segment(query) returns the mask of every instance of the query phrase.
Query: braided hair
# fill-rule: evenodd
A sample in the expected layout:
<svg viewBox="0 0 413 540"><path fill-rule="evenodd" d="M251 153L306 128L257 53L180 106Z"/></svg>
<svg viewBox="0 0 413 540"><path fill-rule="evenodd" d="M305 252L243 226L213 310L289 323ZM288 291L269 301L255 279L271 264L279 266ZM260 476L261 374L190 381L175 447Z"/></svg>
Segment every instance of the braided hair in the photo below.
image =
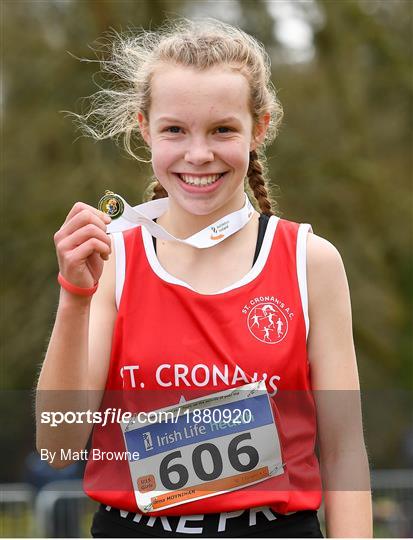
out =
<svg viewBox="0 0 413 540"><path fill-rule="evenodd" d="M257 151L255 150L250 153L250 158L247 176L252 193L257 201L261 211L265 215L270 216L275 215L275 210L278 204L270 197L266 178L265 176L264 167L259 158Z"/></svg>

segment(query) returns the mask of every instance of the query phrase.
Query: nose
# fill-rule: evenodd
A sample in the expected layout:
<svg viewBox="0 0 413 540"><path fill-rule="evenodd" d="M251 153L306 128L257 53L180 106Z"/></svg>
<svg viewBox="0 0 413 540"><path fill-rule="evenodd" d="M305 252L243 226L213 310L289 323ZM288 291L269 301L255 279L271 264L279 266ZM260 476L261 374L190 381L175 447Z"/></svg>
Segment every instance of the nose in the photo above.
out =
<svg viewBox="0 0 413 540"><path fill-rule="evenodd" d="M208 141L203 138L199 138L195 139L192 139L187 150L185 154L185 161L192 164L197 165L201 165L205 163L210 162L214 160L214 155L212 151L209 146Z"/></svg>

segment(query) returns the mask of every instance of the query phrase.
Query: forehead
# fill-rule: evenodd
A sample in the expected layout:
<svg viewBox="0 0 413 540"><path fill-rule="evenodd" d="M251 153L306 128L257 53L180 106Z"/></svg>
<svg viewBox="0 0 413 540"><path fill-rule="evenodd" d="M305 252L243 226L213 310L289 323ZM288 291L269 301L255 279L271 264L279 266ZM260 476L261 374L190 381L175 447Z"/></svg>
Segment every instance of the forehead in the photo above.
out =
<svg viewBox="0 0 413 540"><path fill-rule="evenodd" d="M216 67L201 71L190 68L178 66L160 66L154 74L151 83L151 105L149 113L150 120L154 121L164 115L175 116L186 119L201 118L209 119L220 116L235 116L245 122L245 117L249 112L249 86L247 80L242 74L223 67Z"/></svg>

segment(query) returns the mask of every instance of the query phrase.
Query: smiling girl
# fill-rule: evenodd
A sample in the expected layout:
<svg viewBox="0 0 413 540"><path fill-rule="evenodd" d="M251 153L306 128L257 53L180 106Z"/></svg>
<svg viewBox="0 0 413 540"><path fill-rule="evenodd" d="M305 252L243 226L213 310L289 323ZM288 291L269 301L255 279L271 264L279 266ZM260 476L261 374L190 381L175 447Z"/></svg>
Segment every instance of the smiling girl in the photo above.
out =
<svg viewBox="0 0 413 540"><path fill-rule="evenodd" d="M278 218L267 189L262 150L275 136L283 114L270 81L269 58L258 41L235 27L211 20L193 22L184 20L172 23L162 30L114 37L109 59L101 60L103 68L121 78L120 88L100 90L94 97L89 114L77 117L86 133L98 139L123 135L126 149L139 160L130 147L134 136L139 134L149 149L156 181L150 186L152 200L136 210L156 209L148 226L133 226L116 232L115 220L87 204L76 202L55 237L61 292L55 325L38 383L38 390L88 391L88 407L94 411L107 405L114 390L137 412L135 396L143 396L138 409L148 412L198 398L223 399L229 411L234 403L234 388L243 392L236 403L242 414L251 411L252 425L240 427L234 421L193 423L170 433L146 426L140 439L131 439L130 426L94 426L92 447L115 451L138 443L142 459L136 463L88 460L84 487L89 496L102 503L93 521L92 534L96 537L185 537L189 536L322 537L317 515L324 494L327 534L331 537L371 537L371 508L367 459L362 432L357 367L352 336L350 298L344 268L338 251L330 242L312 233L311 226ZM85 448L92 426L67 426L53 433L39 422L37 428L37 449ZM153 502L144 509L140 502L146 495ZM37 397L38 413L47 406ZM321 467L314 451L318 439ZM257 208L252 207L246 192L252 194ZM166 232L176 238L168 241L159 231ZM166 500L155 493L160 484ZM60 459L54 466L67 465Z"/></svg>

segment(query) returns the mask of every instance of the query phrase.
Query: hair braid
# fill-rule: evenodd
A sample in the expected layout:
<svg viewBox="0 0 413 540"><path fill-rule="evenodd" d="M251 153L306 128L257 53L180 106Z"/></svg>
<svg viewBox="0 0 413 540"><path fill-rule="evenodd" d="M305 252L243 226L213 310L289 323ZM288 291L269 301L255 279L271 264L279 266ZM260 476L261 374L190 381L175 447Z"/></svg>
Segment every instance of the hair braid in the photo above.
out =
<svg viewBox="0 0 413 540"><path fill-rule="evenodd" d="M256 150L250 152L250 160L247 175L249 181L249 185L258 203L262 213L268 216L276 215L272 208L276 206L276 203L272 201L268 191L267 183L264 174L263 166L259 158Z"/></svg>

